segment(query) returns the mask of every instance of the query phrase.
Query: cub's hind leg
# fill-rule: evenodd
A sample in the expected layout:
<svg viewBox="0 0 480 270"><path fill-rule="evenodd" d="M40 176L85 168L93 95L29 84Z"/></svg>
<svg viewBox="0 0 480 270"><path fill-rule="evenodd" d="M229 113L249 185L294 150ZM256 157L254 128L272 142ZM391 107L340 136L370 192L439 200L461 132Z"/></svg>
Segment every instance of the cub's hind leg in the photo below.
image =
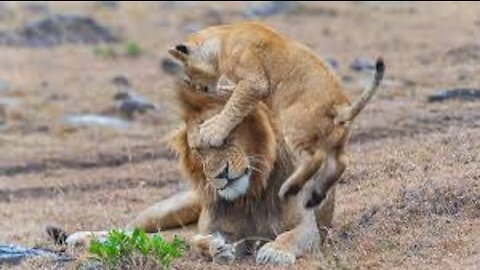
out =
<svg viewBox="0 0 480 270"><path fill-rule="evenodd" d="M308 208L314 207L320 204L326 198L327 194L334 184L338 181L345 170L347 166L348 162L348 158L344 151L343 147L339 147L339 148L331 150L327 155L324 166L322 168L314 177L313 181L309 182L305 187L305 206Z"/></svg>
<svg viewBox="0 0 480 270"><path fill-rule="evenodd" d="M295 195L302 189L306 182L310 180L315 173L321 168L325 158L325 153L323 149L319 149L312 155L308 153L304 152L300 159L300 163L297 167L293 174L283 183L280 189L279 194L280 198L284 199L289 196Z"/></svg>

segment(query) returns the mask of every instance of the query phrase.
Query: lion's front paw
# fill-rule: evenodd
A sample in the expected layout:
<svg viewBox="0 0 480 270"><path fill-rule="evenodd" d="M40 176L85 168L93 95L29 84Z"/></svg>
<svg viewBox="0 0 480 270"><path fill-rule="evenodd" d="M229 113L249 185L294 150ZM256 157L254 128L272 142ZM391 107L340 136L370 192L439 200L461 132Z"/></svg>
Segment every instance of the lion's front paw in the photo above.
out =
<svg viewBox="0 0 480 270"><path fill-rule="evenodd" d="M288 265L292 265L295 263L296 259L295 255L288 251L279 247L275 242L269 242L262 247L258 252L256 258L256 262L259 264L269 264Z"/></svg>
<svg viewBox="0 0 480 270"><path fill-rule="evenodd" d="M80 231L74 233L70 235L66 238L65 242L69 247L82 246L87 246L89 242L93 239L95 239L101 242L105 241L107 237L108 232L104 231L93 232L91 231Z"/></svg>
<svg viewBox="0 0 480 270"><path fill-rule="evenodd" d="M228 130L222 118L218 115L206 121L200 125L199 132L199 137L201 145L206 147L211 146L218 147L224 144L224 142L229 133L230 130Z"/></svg>
<svg viewBox="0 0 480 270"><path fill-rule="evenodd" d="M210 243L209 252L212 258L213 262L220 264L231 264L235 259L235 251L233 245L226 244L225 241L221 238L216 238Z"/></svg>
<svg viewBox="0 0 480 270"><path fill-rule="evenodd" d="M92 238L92 234L88 232L76 232L67 237L67 238L65 242L69 247L82 246L86 246L88 243Z"/></svg>

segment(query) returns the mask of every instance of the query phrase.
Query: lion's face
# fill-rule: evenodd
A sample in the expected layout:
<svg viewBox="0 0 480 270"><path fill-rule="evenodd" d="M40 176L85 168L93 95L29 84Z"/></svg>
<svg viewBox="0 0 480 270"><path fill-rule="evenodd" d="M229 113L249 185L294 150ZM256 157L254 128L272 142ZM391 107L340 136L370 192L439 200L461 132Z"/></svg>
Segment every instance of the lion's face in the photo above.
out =
<svg viewBox="0 0 480 270"><path fill-rule="evenodd" d="M252 173L252 163L253 156L250 156L243 150L249 148L234 139L232 142L227 142L224 146L217 148L195 149L192 150L194 156L202 165L203 173L208 185L215 190L217 194L225 200L232 201L246 194L250 186Z"/></svg>
<svg viewBox="0 0 480 270"><path fill-rule="evenodd" d="M208 96L193 89L189 84L179 90L179 98L182 118L186 126L171 140L171 146L179 155L181 172L201 190L216 194L221 199L233 201L244 196L259 196L267 185L268 177L276 159L277 135L267 108L264 104L260 105L239 125L231 133L222 147L196 148L191 148L188 142L192 140L194 136L198 136L198 124L216 114L223 108L222 103L217 103Z"/></svg>

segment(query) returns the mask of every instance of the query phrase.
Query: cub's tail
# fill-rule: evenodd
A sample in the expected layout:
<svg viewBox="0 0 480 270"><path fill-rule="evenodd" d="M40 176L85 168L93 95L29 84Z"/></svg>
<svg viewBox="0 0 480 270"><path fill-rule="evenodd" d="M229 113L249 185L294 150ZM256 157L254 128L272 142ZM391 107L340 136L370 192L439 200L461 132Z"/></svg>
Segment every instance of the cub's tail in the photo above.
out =
<svg viewBox="0 0 480 270"><path fill-rule="evenodd" d="M378 58L376 62L375 69L375 73L374 80L371 86L363 91L362 93L351 105L338 108L337 115L334 122L341 124L353 120L358 114L366 105L368 102L376 92L383 78L385 70L385 66L382 58Z"/></svg>

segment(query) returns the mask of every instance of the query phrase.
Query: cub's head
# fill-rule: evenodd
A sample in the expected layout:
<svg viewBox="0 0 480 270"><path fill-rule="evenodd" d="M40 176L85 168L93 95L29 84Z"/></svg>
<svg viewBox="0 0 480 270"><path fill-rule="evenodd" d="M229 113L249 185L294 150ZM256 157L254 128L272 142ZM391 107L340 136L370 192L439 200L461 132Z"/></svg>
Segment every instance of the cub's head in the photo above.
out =
<svg viewBox="0 0 480 270"><path fill-rule="evenodd" d="M202 85L206 87L215 87L218 77L218 56L220 52L220 41L215 37L207 36L202 32L198 32L190 35L185 42L175 45L168 50L169 54L183 65L185 75L193 82L198 85Z"/></svg>
<svg viewBox="0 0 480 270"><path fill-rule="evenodd" d="M185 124L185 128L181 129L171 140L171 146L179 155L181 172L200 190L210 199L221 199L229 201L234 201L242 197L259 196L266 189L268 179L276 158L277 134L266 106L260 105L238 126L233 130L223 146L216 148L212 147L206 148L190 148L188 142L198 136L198 125L202 122L216 114L222 109L224 105L212 99L203 93L196 91L186 84L177 89L181 117Z"/></svg>

